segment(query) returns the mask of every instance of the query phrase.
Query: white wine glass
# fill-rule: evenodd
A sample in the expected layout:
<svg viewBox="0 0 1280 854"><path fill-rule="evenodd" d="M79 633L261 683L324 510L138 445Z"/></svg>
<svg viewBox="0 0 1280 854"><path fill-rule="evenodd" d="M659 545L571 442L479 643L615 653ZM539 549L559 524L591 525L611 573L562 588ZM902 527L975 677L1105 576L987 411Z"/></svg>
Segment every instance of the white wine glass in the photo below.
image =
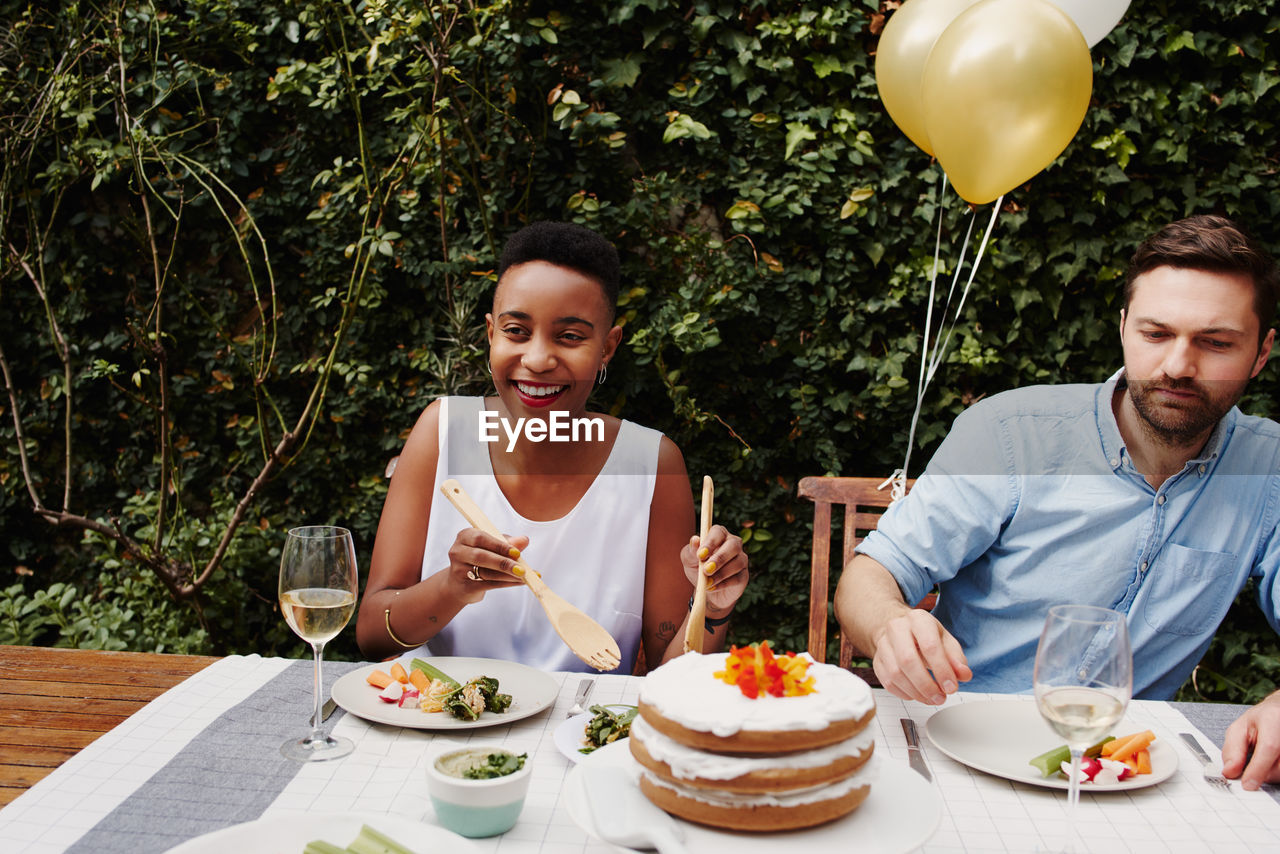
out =
<svg viewBox="0 0 1280 854"><path fill-rule="evenodd" d="M1066 832L1063 852L1074 851L1076 813L1079 797L1081 760L1085 750L1104 737L1123 716L1132 693L1132 655L1125 615L1106 608L1082 605L1061 605L1050 608L1038 643L1033 676L1035 697L1041 714L1047 722L1067 743L1071 758Z"/></svg>
<svg viewBox="0 0 1280 854"><path fill-rule="evenodd" d="M326 735L321 728L322 684L322 654L324 646L344 628L354 612L358 590L358 576L354 542L351 532L345 528L328 526L306 526L289 530L282 555L279 579L279 602L286 621L295 634L311 644L314 656L314 709L310 733L300 738L293 738L281 745L281 753L288 758L301 761L316 761L340 758L352 752L354 744L350 739Z"/></svg>

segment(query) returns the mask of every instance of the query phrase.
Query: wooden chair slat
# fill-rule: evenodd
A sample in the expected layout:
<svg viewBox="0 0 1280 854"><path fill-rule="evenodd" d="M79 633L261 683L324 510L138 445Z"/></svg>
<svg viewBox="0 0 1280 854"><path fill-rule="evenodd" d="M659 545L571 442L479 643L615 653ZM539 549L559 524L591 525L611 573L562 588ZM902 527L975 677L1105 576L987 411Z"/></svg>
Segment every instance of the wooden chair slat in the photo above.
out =
<svg viewBox="0 0 1280 854"><path fill-rule="evenodd" d="M876 528L883 513L892 501L892 492L888 485L881 489L884 478L848 477L804 477L798 485L798 495L814 502L814 517L808 637L810 655L817 661L826 661L827 630L832 574L830 564L832 505L843 506L842 562L841 569L853 558L855 549L867 533ZM848 668L857 651L841 631L838 658L839 666ZM932 593L914 607L931 610L937 595ZM858 673L874 683L874 678L867 668L857 668ZM907 481L908 491L914 483L913 478Z"/></svg>

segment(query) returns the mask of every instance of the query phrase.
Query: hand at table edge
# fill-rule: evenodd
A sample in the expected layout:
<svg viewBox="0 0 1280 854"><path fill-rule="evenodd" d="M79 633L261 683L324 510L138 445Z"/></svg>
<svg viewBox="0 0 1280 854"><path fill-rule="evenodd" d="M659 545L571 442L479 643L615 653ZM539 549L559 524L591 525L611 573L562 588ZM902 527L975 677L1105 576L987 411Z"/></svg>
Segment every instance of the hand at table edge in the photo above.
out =
<svg viewBox="0 0 1280 854"><path fill-rule="evenodd" d="M1244 790L1255 791L1264 783L1280 783L1280 691L1276 691L1241 715L1226 731L1222 752L1224 777L1239 778ZM1248 753L1252 747L1252 757Z"/></svg>
<svg viewBox="0 0 1280 854"><path fill-rule="evenodd" d="M960 684L973 678L960 643L930 613L917 609L907 609L898 616L887 621L877 636L872 664L877 677L885 688L901 699L914 700L931 705L942 705L948 695L958 692Z"/></svg>

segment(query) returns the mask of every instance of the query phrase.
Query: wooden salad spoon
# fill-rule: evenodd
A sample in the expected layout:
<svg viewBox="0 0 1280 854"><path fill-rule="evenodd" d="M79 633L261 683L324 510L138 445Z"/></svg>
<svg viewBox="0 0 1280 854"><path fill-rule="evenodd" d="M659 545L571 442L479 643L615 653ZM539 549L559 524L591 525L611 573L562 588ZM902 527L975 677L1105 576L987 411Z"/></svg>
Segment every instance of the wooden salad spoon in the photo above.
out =
<svg viewBox="0 0 1280 854"><path fill-rule="evenodd" d="M703 647L708 579L700 562L693 601L687 623L684 645L684 651L701 653ZM712 523L713 483L710 476L704 476L701 506L700 544L705 543Z"/></svg>
<svg viewBox="0 0 1280 854"><path fill-rule="evenodd" d="M616 669L621 662L619 645L606 629L582 611L565 600L549 588L538 573L521 558L516 561L514 574L521 578L538 600L556 632L576 656L596 670L607 671ZM449 479L441 484L441 491L471 526L505 541L505 537L470 497L456 480Z"/></svg>

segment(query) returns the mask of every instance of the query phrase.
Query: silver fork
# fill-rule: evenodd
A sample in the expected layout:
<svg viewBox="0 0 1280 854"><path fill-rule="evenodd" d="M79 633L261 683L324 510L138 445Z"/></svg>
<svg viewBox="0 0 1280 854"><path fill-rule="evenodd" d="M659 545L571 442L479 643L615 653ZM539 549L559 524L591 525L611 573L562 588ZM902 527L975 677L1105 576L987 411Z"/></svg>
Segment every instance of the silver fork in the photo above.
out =
<svg viewBox="0 0 1280 854"><path fill-rule="evenodd" d="M588 677L579 681L576 691L574 703L568 711L566 716L571 717L583 713L586 709L586 703L593 690L595 682L594 678Z"/></svg>
<svg viewBox="0 0 1280 854"><path fill-rule="evenodd" d="M1224 791L1230 791L1230 784L1228 780L1216 771L1216 766L1194 735L1188 732L1183 732L1179 735L1193 751L1202 764L1202 776L1207 783Z"/></svg>

